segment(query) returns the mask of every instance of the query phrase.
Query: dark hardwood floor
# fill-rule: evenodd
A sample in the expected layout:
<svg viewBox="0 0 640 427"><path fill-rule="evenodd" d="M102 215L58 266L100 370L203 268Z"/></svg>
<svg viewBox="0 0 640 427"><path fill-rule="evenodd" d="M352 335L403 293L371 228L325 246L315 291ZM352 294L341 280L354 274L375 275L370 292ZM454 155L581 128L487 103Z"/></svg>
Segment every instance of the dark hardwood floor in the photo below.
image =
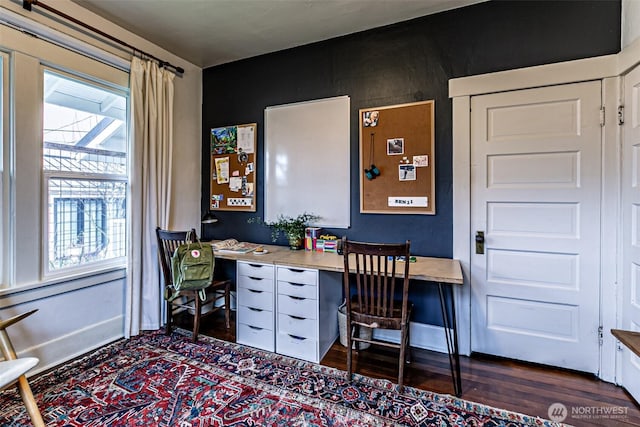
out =
<svg viewBox="0 0 640 427"><path fill-rule="evenodd" d="M549 419L548 410L553 403L562 403L567 409L569 415L563 422L577 426L640 426L640 408L624 389L613 384L601 381L592 375L482 355L474 355L470 357L461 357L462 398L487 405ZM448 358L446 354L419 349L412 349L412 362L406 369L405 385L444 394L454 394L450 374ZM397 352L377 347L360 352L354 360L356 372L375 378L384 378L397 382ZM204 319L199 333L235 343L235 313L232 314L231 330L225 330L223 314L219 313ZM320 364L346 370L346 349L337 340ZM186 329L192 329L191 316L181 313L176 319L176 324Z"/></svg>

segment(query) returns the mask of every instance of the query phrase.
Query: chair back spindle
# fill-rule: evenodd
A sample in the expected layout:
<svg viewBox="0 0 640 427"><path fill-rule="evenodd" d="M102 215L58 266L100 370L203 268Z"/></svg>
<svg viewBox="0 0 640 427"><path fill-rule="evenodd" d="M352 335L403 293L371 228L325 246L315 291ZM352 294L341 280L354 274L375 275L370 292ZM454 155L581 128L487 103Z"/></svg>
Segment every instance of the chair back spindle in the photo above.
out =
<svg viewBox="0 0 640 427"><path fill-rule="evenodd" d="M345 265L345 272L348 266L351 270L351 274L355 276L355 292L353 296L362 312L374 316L389 316L396 309L401 311L402 307L396 306L404 299L396 295L398 282L402 281L403 277L408 277L409 265L405 262L399 262L397 257L405 257L408 261L409 255L403 244L388 244L376 245L376 248L365 247L361 245L372 245L369 243L347 241L349 246L348 250L354 261L349 265ZM399 269L398 263L405 265ZM400 286L405 286L401 282Z"/></svg>

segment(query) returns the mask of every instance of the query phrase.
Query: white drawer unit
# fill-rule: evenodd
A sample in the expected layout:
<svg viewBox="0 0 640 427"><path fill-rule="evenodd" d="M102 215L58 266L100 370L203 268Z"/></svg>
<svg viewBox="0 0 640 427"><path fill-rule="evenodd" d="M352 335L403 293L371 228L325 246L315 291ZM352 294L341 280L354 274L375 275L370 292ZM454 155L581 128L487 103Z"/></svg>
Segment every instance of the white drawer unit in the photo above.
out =
<svg viewBox="0 0 640 427"><path fill-rule="evenodd" d="M274 279L275 267L271 264L254 263L237 261L237 299L236 342L271 351L275 351L275 338L274 334L275 314L275 304Z"/></svg>
<svg viewBox="0 0 640 427"><path fill-rule="evenodd" d="M278 288L277 303L277 312L280 314L285 314L302 318L317 319L318 302L316 295L312 298L304 298L281 293L282 292L280 288Z"/></svg>
<svg viewBox="0 0 640 427"><path fill-rule="evenodd" d="M241 323L254 326L263 325L273 325L273 311L249 306L240 306L237 311L237 316L241 319Z"/></svg>
<svg viewBox="0 0 640 427"><path fill-rule="evenodd" d="M238 295L239 307L245 307L251 309L258 309L273 312L273 292L269 291L250 289L239 287L237 293ZM243 317L242 321L247 321Z"/></svg>
<svg viewBox="0 0 640 427"><path fill-rule="evenodd" d="M290 267L286 267L278 266L277 269L277 280L286 282L290 282L298 284L306 284L316 286L318 282L318 270L312 269L305 269Z"/></svg>
<svg viewBox="0 0 640 427"><path fill-rule="evenodd" d="M276 266L276 352L282 354L313 362L319 363L336 339L338 335L337 318L337 307L341 304L342 295L341 276L312 269L303 269L295 267Z"/></svg>
<svg viewBox="0 0 640 427"><path fill-rule="evenodd" d="M295 297L315 299L317 298L317 286L314 284L302 284L291 282L279 280L278 285L279 294L285 295L289 295Z"/></svg>
<svg viewBox="0 0 640 427"><path fill-rule="evenodd" d="M305 318L282 313L278 313L278 332L288 334L299 337L310 338L317 341L317 323L316 318Z"/></svg>
<svg viewBox="0 0 640 427"><path fill-rule="evenodd" d="M255 278L259 278L272 279L273 281L274 275L274 266L271 264L251 263L249 262L238 261L237 264L237 271L238 275L246 276Z"/></svg>
<svg viewBox="0 0 640 427"><path fill-rule="evenodd" d="M315 339L307 338L279 332L277 335L277 353L294 357L301 359L318 363L318 341Z"/></svg>
<svg viewBox="0 0 640 427"><path fill-rule="evenodd" d="M249 276L242 276L238 275L243 279L238 284L238 289L248 289L256 291L260 291L273 292L274 289L273 280L272 278L264 278Z"/></svg>
<svg viewBox="0 0 640 427"><path fill-rule="evenodd" d="M237 327L237 342L243 344L270 351L274 351L274 335L272 330L244 324L238 322Z"/></svg>

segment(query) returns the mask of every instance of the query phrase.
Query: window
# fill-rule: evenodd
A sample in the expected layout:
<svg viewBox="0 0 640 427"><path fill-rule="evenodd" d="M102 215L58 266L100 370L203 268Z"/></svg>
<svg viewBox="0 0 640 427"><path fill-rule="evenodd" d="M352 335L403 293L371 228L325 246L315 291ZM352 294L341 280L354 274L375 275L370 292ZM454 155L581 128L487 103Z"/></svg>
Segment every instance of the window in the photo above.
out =
<svg viewBox="0 0 640 427"><path fill-rule="evenodd" d="M123 263L126 252L127 145L127 99L124 93L62 73L46 69L44 73L43 151L44 188L47 200L47 215L45 223L46 245L46 273L62 272L70 268L93 268L98 264Z"/></svg>

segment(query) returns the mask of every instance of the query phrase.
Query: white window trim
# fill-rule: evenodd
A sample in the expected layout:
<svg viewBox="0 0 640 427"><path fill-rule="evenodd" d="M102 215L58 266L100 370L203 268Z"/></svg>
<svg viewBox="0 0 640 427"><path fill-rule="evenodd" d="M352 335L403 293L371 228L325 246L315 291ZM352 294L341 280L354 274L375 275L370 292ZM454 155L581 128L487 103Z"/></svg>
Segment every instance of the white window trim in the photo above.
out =
<svg viewBox="0 0 640 427"><path fill-rule="evenodd" d="M0 63L2 67L0 74L1 78L0 85L0 110L2 114L0 125L0 197L3 206L12 206L11 199L11 189L10 180L12 165L10 153L11 139L11 135L9 99L10 88L9 81L9 68L10 58L7 53L0 51ZM9 267L13 265L11 258L14 251L8 249L8 245L13 243L8 243L4 245L0 245L0 287L6 284L13 283L12 276L13 269ZM13 242L10 230L10 213L0 208L0 242Z"/></svg>
<svg viewBox="0 0 640 427"><path fill-rule="evenodd" d="M15 29L29 33L37 36L41 39L77 53L81 54L122 70L128 72L130 71L130 61L108 52L42 24L5 8L0 6L0 23Z"/></svg>

